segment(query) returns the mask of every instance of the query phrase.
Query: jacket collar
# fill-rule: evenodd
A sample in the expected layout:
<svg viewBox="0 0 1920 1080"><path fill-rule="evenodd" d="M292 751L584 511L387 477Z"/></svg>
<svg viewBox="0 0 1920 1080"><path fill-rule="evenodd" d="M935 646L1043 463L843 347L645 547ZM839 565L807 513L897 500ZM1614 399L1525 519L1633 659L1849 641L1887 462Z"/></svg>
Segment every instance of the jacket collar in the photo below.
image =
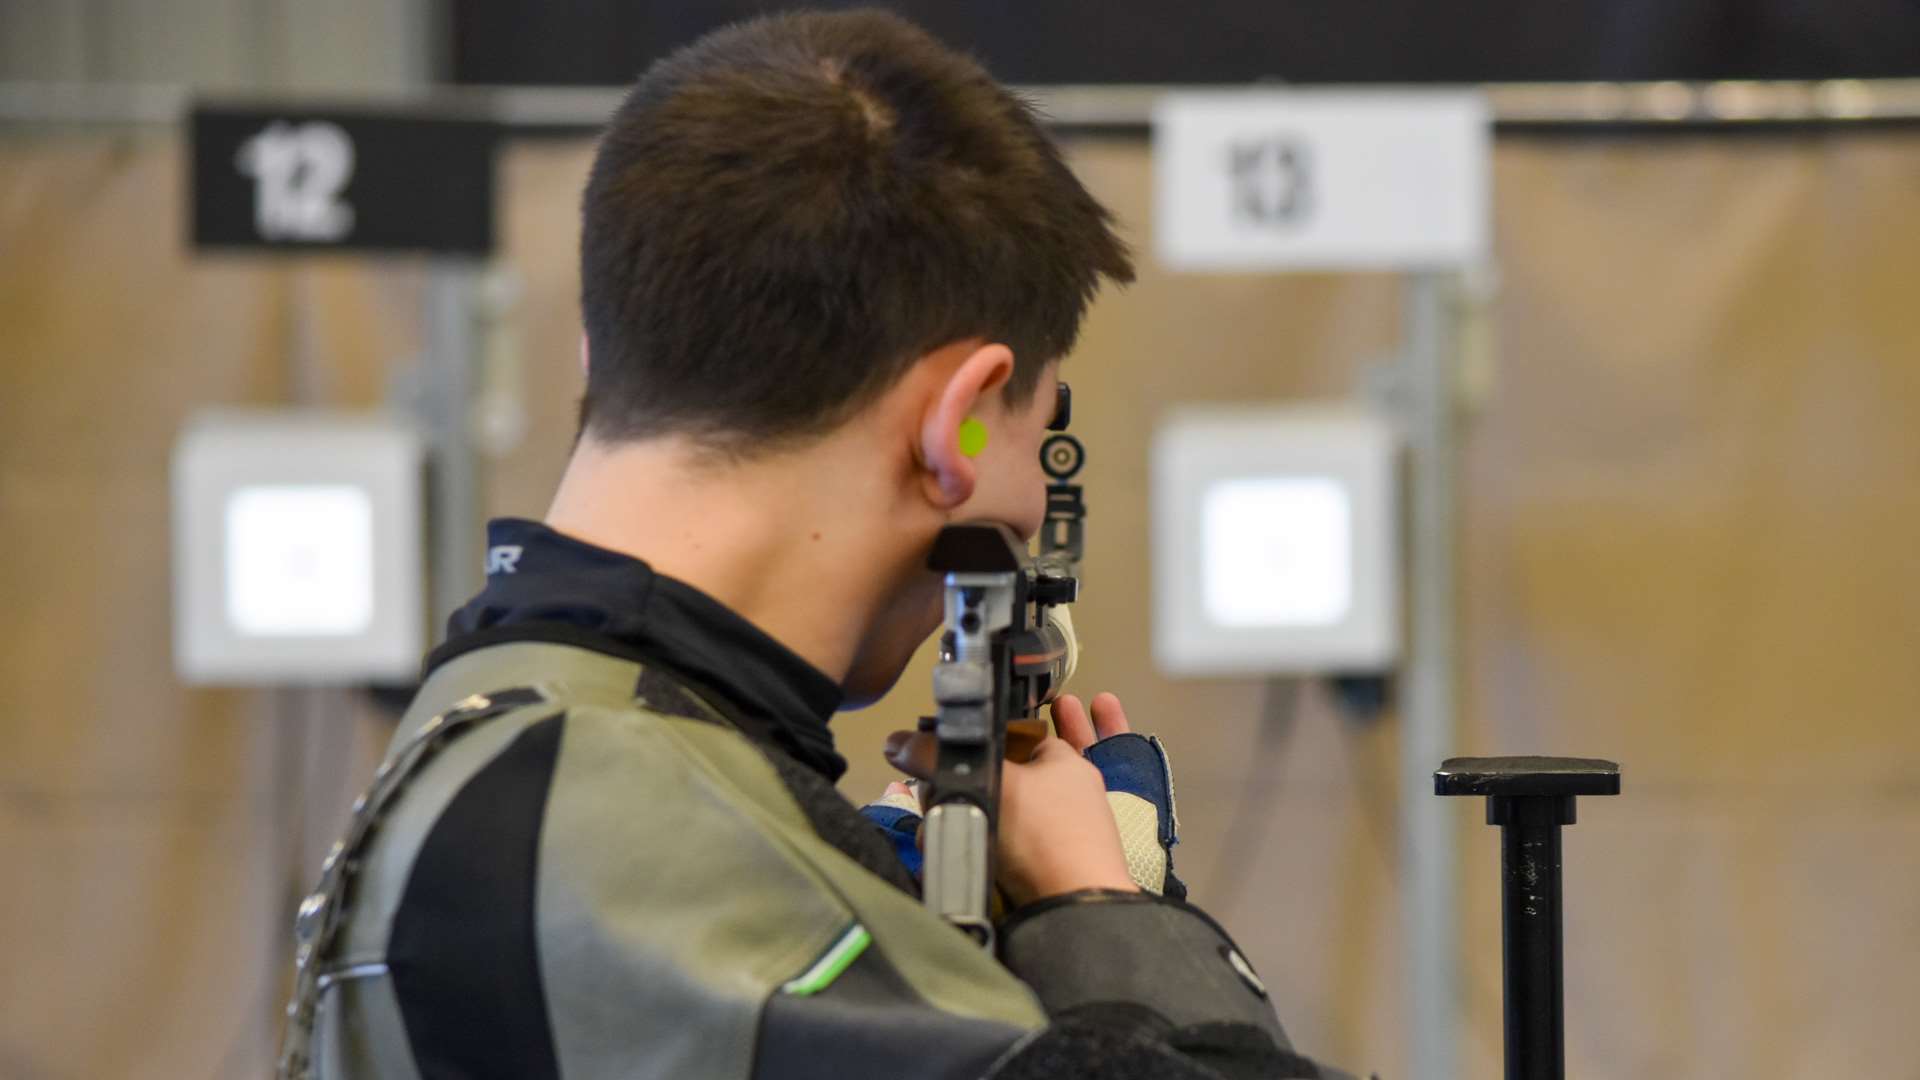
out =
<svg viewBox="0 0 1920 1080"><path fill-rule="evenodd" d="M664 667L725 699L714 702L750 736L770 741L833 782L845 772L846 762L836 751L828 722L843 700L842 690L830 677L713 598L684 583L654 572L644 561L574 539L537 522L504 517L488 524L487 586L449 619L448 641L427 658L428 670L470 649L518 637L539 638L557 630L577 641L585 634Z"/></svg>

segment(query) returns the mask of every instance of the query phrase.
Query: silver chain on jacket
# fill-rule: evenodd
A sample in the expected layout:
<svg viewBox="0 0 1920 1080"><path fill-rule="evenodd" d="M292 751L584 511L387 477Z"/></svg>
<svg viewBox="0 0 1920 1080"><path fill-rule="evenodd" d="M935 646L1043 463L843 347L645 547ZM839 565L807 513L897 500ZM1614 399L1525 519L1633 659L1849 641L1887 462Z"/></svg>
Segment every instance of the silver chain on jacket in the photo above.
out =
<svg viewBox="0 0 1920 1080"><path fill-rule="evenodd" d="M296 968L293 995L287 1009L288 1024L276 1073L281 1080L308 1080L311 1074L311 1054L319 997L335 979L319 970L346 913L346 895L367 846L393 803L414 776L457 736L486 721L523 707L557 700L557 693L542 684L467 697L446 711L429 719L408 741L379 766L368 789L355 800L344 836L333 845L324 861L318 886L300 904L295 924Z"/></svg>

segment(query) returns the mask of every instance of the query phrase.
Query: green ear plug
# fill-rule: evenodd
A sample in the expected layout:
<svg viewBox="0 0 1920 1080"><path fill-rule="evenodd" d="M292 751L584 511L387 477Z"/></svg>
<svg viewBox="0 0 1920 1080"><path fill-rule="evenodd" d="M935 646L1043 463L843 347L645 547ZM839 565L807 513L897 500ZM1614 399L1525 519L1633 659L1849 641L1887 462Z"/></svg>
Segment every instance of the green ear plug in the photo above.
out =
<svg viewBox="0 0 1920 1080"><path fill-rule="evenodd" d="M959 426L959 449L964 456L976 458L985 448L988 441L988 430L984 423L973 417L969 417Z"/></svg>

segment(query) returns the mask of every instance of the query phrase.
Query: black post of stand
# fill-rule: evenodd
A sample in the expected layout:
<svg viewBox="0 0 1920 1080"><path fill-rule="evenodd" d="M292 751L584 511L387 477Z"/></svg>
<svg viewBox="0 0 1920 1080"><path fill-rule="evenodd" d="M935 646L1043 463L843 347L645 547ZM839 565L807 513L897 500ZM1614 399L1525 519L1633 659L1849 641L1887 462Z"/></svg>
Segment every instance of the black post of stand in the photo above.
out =
<svg viewBox="0 0 1920 1080"><path fill-rule="evenodd" d="M1506 1080L1565 1080L1561 827L1576 823L1575 800L1580 795L1618 795L1621 771L1616 763L1597 759L1535 757L1449 758L1434 775L1437 796L1486 795L1488 823L1502 828L1502 882Z"/></svg>

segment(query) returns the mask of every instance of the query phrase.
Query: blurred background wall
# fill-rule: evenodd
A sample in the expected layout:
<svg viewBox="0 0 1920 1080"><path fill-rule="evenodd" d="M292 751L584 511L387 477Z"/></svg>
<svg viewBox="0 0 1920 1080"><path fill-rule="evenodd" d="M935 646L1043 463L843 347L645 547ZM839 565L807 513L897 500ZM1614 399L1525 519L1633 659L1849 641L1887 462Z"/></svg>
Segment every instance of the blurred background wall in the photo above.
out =
<svg viewBox="0 0 1920 1080"><path fill-rule="evenodd" d="M1463 753L1549 752L1614 757L1626 764L1627 796L1589 804L1568 838L1569 1071L1588 1078L1916 1076L1905 1021L1920 1011L1920 669L1907 655L1920 632L1920 489L1920 326L1910 299L1920 259L1920 130L1811 130L1774 134L1503 138L1495 153L1497 369L1467 420L1462 568ZM0 956L0 1078L239 1077L265 1073L279 1025L292 909L386 740L386 712L346 690L211 691L180 688L170 671L167 449L191 409L217 403L373 405L393 397L417 362L424 267L416 260L194 258L184 244L181 138L171 127L83 131L68 126L0 135L0 602ZM1150 258L1150 157L1140 139L1074 138L1073 163L1142 249L1141 281L1098 302L1069 368L1090 461L1084 689L1114 688L1175 753L1185 841L1175 856L1197 899L1229 925L1272 986L1295 1041L1330 1060L1407 1076L1398 1010L1395 810L1397 791L1394 716L1351 717L1320 684L1164 680L1149 659L1146 433L1169 403L1346 397L1399 340L1400 285L1388 276L1170 275ZM569 137L503 147L499 309L529 424L521 445L488 465L488 511L538 516L564 459L578 389L574 210L591 144ZM1465 1076L1497 1075L1500 1009L1496 833L1460 804ZM371 2L334 28L336 67L303 77L229 42L196 61L232 87L406 85L428 68L421 42ZM877 740L924 710L925 657L887 701L835 721L862 800L888 779ZM66 26L65 5L0 4L1 74L47 76L19 26ZM189 4L200 27L253 25L270 40L301 6ZM151 16L131 3L84 5L127 34Z"/></svg>
<svg viewBox="0 0 1920 1080"><path fill-rule="evenodd" d="M206 90L243 91L274 88L309 91L374 91L418 85L444 63L443 5L425 0L335 0L325 4L275 0L0 0L0 76L16 82L186 85Z"/></svg>

